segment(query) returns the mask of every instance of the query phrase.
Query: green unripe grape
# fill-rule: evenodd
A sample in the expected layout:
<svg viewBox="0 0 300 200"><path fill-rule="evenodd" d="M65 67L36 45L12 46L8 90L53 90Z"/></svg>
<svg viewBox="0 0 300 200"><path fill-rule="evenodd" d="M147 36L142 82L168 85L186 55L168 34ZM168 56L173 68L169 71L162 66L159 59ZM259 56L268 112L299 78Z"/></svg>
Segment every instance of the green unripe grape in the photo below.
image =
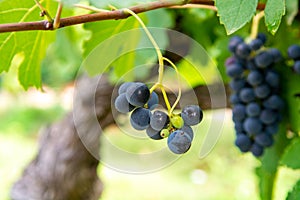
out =
<svg viewBox="0 0 300 200"><path fill-rule="evenodd" d="M161 137L166 138L169 136L170 132L168 129L162 129L160 133Z"/></svg>
<svg viewBox="0 0 300 200"><path fill-rule="evenodd" d="M170 122L171 120L171 123L173 126L174 127L178 129L179 129L184 125L184 121L181 116L176 115L176 116L171 117Z"/></svg>

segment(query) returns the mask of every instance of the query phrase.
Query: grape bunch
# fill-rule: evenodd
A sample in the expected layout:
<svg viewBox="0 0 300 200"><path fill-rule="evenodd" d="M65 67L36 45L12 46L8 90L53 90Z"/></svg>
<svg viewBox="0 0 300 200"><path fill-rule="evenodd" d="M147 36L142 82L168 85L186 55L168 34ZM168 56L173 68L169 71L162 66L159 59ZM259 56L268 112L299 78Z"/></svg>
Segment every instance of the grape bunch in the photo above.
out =
<svg viewBox="0 0 300 200"><path fill-rule="evenodd" d="M288 54L289 58L290 58L294 61L293 70L298 74L300 74L300 46L298 45L291 45L288 49Z"/></svg>
<svg viewBox="0 0 300 200"><path fill-rule="evenodd" d="M229 42L229 49L233 55L225 61L227 75L231 78L230 86L232 93L230 97L230 101L233 106L232 111L232 118L235 124L236 136L235 145L243 152L251 152L254 156L258 157L262 155L264 151L264 148L272 146L273 142L273 135L277 133L278 129L278 125L281 119L281 113L283 105L283 101L279 95L280 85L280 79L279 75L273 67L282 60L282 56L279 50L274 48L267 49L263 46L266 41L266 35L259 33L257 38L247 43L239 36L233 36Z"/></svg>
<svg viewBox="0 0 300 200"><path fill-rule="evenodd" d="M159 101L158 95L154 91L150 93L150 91L146 84L138 82L124 82L119 88L117 97L115 100L115 109L121 113L130 113L130 123L133 128L137 130L146 130L146 134L153 140L159 140L164 138L168 138L167 141L168 146L171 151L176 154L182 154L188 151L191 145L194 135L193 131L191 127L201 122L203 117L203 113L201 109L198 105L188 105L183 108L180 114L176 114L172 113L168 115L166 112L156 109L158 105Z"/></svg>

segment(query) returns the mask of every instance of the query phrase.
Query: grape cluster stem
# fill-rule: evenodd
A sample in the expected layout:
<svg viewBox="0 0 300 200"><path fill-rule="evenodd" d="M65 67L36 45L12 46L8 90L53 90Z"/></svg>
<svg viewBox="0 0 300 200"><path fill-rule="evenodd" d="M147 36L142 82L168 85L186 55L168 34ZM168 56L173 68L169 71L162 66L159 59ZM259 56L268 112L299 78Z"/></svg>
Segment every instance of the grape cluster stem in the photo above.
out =
<svg viewBox="0 0 300 200"><path fill-rule="evenodd" d="M258 33L259 25L259 21L260 23L261 18L263 18L265 13L263 12L265 11L262 11L260 12L253 17L253 19L252 24L250 37L252 40L256 38Z"/></svg>
<svg viewBox="0 0 300 200"><path fill-rule="evenodd" d="M53 20L50 14L41 4L38 0L34 0L36 4L40 9L41 10L41 14L42 16L46 16L47 20L49 23L53 23Z"/></svg>
<svg viewBox="0 0 300 200"><path fill-rule="evenodd" d="M181 89L180 78L178 70L175 64L169 59L163 56L159 47L155 40L148 29L143 22L140 17L131 10L127 8L124 8L123 11L124 12L129 14L136 18L136 19L140 24L144 30L155 49L158 57L159 68L158 71L159 75L157 83L153 85L150 89L150 93L152 93L157 87L161 90L166 106L168 111L168 115L171 116L179 101L181 97ZM164 66L164 61L165 61L171 65L174 69L177 75L178 85L179 83L178 95L176 100L172 106L171 106L162 82L163 82Z"/></svg>

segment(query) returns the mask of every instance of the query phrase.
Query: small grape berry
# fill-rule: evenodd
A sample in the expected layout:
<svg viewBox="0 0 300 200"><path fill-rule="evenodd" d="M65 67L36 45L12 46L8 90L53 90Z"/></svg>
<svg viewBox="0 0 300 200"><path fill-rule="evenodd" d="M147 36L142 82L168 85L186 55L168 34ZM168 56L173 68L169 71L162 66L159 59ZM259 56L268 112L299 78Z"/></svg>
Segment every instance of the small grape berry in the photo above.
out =
<svg viewBox="0 0 300 200"><path fill-rule="evenodd" d="M169 148L173 153L178 154L182 154L187 152L190 148L192 140L190 136L185 132L182 130L177 130L173 132L169 135L167 142Z"/></svg>
<svg viewBox="0 0 300 200"><path fill-rule="evenodd" d="M151 114L150 110L143 108L136 108L131 114L130 118L130 122L133 128L135 128L137 130L143 130L147 129L150 123L150 120Z"/></svg>
<svg viewBox="0 0 300 200"><path fill-rule="evenodd" d="M149 99L150 95L150 92L148 87L143 83L141 83L137 82L137 83L132 84L127 88L126 93L126 97L129 103L135 106L137 106L141 107L145 105Z"/></svg>
<svg viewBox="0 0 300 200"><path fill-rule="evenodd" d="M189 105L184 107L181 113L181 116L184 121L185 124L191 126L195 125L201 122L203 118L203 113L200 107L196 105Z"/></svg>

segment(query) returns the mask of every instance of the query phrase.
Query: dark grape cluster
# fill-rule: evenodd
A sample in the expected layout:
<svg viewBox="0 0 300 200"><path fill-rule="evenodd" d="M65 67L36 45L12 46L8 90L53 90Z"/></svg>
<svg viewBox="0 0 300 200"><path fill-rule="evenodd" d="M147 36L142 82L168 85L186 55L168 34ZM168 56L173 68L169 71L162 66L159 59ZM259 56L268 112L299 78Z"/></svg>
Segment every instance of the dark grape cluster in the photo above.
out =
<svg viewBox="0 0 300 200"><path fill-rule="evenodd" d="M227 75L231 78L230 86L232 90L230 101L233 106L232 111L232 117L235 125L236 135L235 145L243 152L251 151L254 156L258 157L262 155L264 151L264 148L272 146L273 142L273 135L277 133L278 129L278 125L281 119L281 112L283 105L283 101L278 93L280 88L280 79L279 74L274 70L274 65L282 60L282 56L279 50L274 48L270 48L268 49L262 48L266 41L266 36L263 34L258 34L257 38L247 43L239 36L232 37L229 43L229 49L233 55L225 61Z"/></svg>
<svg viewBox="0 0 300 200"><path fill-rule="evenodd" d="M154 140L159 140L164 138L168 138L167 141L168 146L171 151L176 154L182 154L188 151L194 136L191 126L195 125L201 122L203 117L203 113L201 109L198 105L188 105L183 108L180 114L172 114L169 116L166 112L159 110L154 110L157 106L159 102L158 96L153 90L152 94L146 84L138 82L126 82L119 87L118 96L115 101L115 108L120 112L125 114L131 112L130 117L130 122L132 127L137 130L146 130L147 135Z"/></svg>
<svg viewBox="0 0 300 200"><path fill-rule="evenodd" d="M298 74L300 74L300 46L295 44L296 45L291 45L288 49L288 53L289 59L290 57L293 61L294 60L293 70Z"/></svg>

